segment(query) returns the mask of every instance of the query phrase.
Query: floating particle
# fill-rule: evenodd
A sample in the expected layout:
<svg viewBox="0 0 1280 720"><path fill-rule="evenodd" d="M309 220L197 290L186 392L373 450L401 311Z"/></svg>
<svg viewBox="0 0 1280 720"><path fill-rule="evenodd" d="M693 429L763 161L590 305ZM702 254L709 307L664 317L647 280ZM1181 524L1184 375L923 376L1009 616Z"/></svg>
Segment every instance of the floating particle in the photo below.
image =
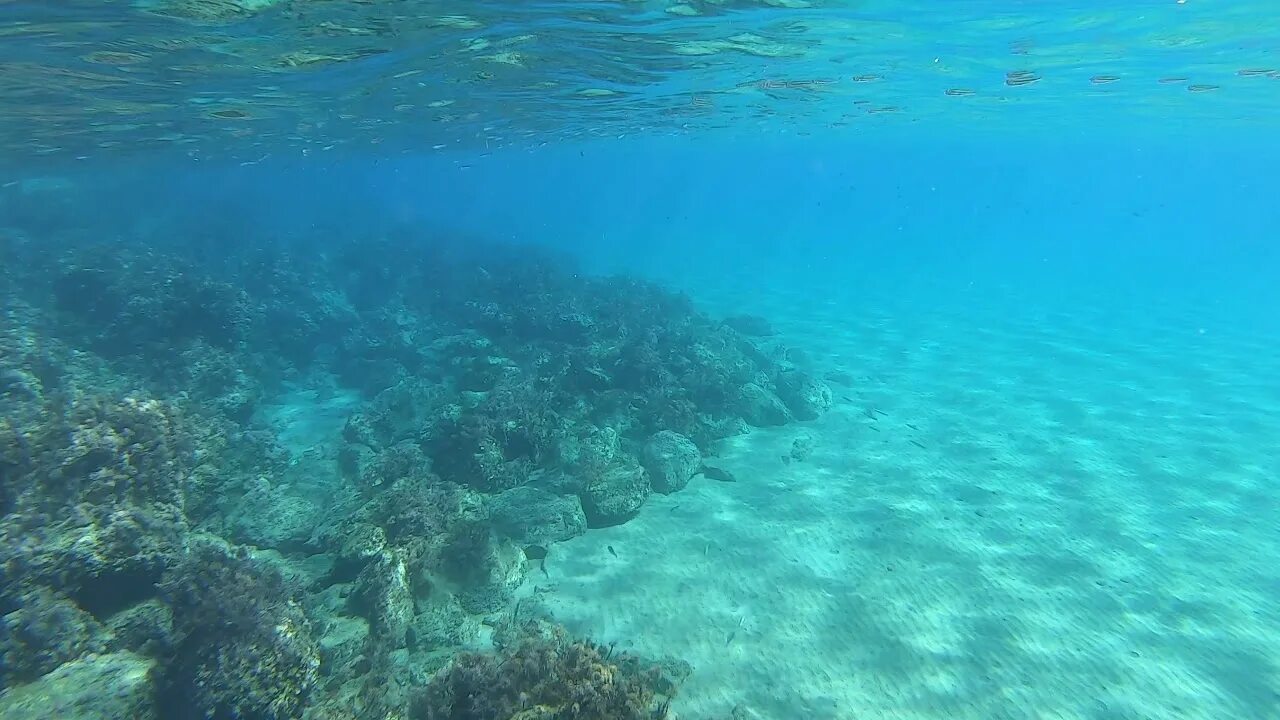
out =
<svg viewBox="0 0 1280 720"><path fill-rule="evenodd" d="M974 95L976 91L966 88L951 88L944 91L944 94L948 96L959 97L965 97Z"/></svg>
<svg viewBox="0 0 1280 720"><path fill-rule="evenodd" d="M1007 72L1005 81L1006 85L1013 87L1028 85L1039 81L1041 77L1033 72L1025 69Z"/></svg>
<svg viewBox="0 0 1280 720"><path fill-rule="evenodd" d="M1221 86L1209 84L1194 84L1187 87L1188 91L1196 93L1208 92L1218 90Z"/></svg>
<svg viewBox="0 0 1280 720"><path fill-rule="evenodd" d="M1118 81L1121 77L1114 75L1097 75L1090 78L1090 83L1097 85L1109 84Z"/></svg>

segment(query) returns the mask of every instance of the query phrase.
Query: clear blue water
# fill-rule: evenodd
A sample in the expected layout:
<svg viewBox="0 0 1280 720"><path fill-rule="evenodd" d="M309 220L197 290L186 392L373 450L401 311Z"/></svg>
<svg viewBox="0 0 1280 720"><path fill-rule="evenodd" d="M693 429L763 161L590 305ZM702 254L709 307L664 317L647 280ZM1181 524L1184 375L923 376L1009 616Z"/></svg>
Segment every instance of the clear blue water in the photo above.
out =
<svg viewBox="0 0 1280 720"><path fill-rule="evenodd" d="M57 566L80 557L49 537L94 538L84 514L34 501L33 476L76 466L51 438L83 397L154 396L196 416L211 411L229 446L194 431L204 473L187 491L183 531L223 537L305 584L294 596L323 648L320 672L343 680L307 684L308 703L243 717L373 717L407 699L462 648L491 651L498 620L530 606L573 633L649 657L690 663L670 718L1280 718L1280 34L1268 2L249 2L248 0L140 0L132 4L0 2L0 237L4 237L3 537ZM353 415L376 412L378 394L397 381L459 393L452 412L498 392L436 357L488 333L494 359L523 352L495 340L494 330L443 300L523 263L523 246L561 251L574 280L604 276L648 279L715 319L751 313L777 331L769 361L800 369L829 384L831 405L816 417L701 441L705 462L732 472L732 484L696 476L689 488L653 498L628 522L503 547L551 545L543 565L532 554L492 606L469 605L468 584L406 552L416 585L408 613L420 629L437 620L457 636L379 641L368 580L322 569L349 562L338 517L408 477L449 478L421 397L416 442L435 468L389 464L377 484L349 477ZM148 588L137 596L87 582L67 588L5 555L0 717L33 718L42 696L65 700L66 717L113 717L107 687L148 707L134 717L194 717L236 703L200 695L201 711L174 701L165 675L139 690L136 667L183 662L182 569L124 579ZM182 280L208 272L275 314L264 331L221 345L145 335ZM74 268L119 278L151 316L113 314L106 290L86 286L97 315L61 295ZM134 643L120 618L149 600L175 613L174 645ZM650 431L607 414L597 394L557 398L567 416L600 403L576 420L613 428L639 454ZM462 290L423 268L435 246L482 249ZM564 283L519 280L512 306L538 306ZM31 629L49 596L79 608L54 631ZM386 708L347 703L360 683L384 683ZM228 696L260 699L219 664ZM562 454L536 453L536 472L564 471ZM628 340L605 333L588 345L597 354ZM455 615L435 615L440 596L463 598ZM319 340L288 343L299 327L323 327ZM710 335L689 340L689 354L714 353ZM479 507L502 494L472 486Z"/></svg>

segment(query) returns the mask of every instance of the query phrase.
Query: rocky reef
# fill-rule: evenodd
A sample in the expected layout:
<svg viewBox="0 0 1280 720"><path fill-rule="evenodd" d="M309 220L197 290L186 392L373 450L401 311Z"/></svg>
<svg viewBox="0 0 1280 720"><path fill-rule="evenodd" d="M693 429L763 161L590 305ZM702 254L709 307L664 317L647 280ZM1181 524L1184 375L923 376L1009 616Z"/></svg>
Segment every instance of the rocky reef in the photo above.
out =
<svg viewBox="0 0 1280 720"><path fill-rule="evenodd" d="M113 244L40 238L0 228L0 256L6 263L0 340L0 716L94 718L662 718L681 673L657 672L527 617L516 617L515 592L547 546L636 516L652 493L678 493L696 478L721 439L751 428L814 418L831 404L830 390L791 360L783 340L760 318L709 319L686 298L634 279L587 276L566 259L534 248L403 237L282 244ZM277 415L289 393L350 397L328 433L298 449Z"/></svg>

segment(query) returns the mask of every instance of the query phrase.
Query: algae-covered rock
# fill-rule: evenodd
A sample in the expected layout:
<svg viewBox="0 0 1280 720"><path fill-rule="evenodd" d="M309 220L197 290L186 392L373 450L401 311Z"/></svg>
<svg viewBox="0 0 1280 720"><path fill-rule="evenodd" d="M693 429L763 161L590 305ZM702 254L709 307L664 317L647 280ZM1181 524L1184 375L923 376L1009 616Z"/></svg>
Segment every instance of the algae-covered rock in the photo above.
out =
<svg viewBox="0 0 1280 720"><path fill-rule="evenodd" d="M491 519L497 531L521 545L545 545L566 540L584 533L588 525L579 498L571 495L557 495L541 488L524 486L506 491L492 498L489 503Z"/></svg>
<svg viewBox="0 0 1280 720"><path fill-rule="evenodd" d="M154 706L151 673L154 661L129 652L120 652L104 655L89 655L62 665L31 683L10 688L0 695L0 718L10 720L152 720L157 717Z"/></svg>
<svg viewBox="0 0 1280 720"><path fill-rule="evenodd" d="M295 590L289 587L276 569L241 550L212 541L197 541L182 564L172 571L163 586L163 594L173 611L177 647L165 660L160 677L160 704L165 717L180 720L202 720L221 717L260 720L290 720L300 718L319 677L320 654L301 606L293 599Z"/></svg>
<svg viewBox="0 0 1280 720"><path fill-rule="evenodd" d="M642 460L654 490L664 494L669 494L683 489L701 465L701 454L692 440L678 433L665 430L654 434L645 445Z"/></svg>
<svg viewBox="0 0 1280 720"><path fill-rule="evenodd" d="M814 377L802 371L792 370L780 374L776 380L779 397L796 418L802 420L814 420L832 406L832 391L826 384Z"/></svg>
<svg viewBox="0 0 1280 720"><path fill-rule="evenodd" d="M18 598L19 607L0 618L0 687L15 682L31 681L65 663L90 653L103 651L107 647L108 634L98 621L70 600L44 588L38 588Z"/></svg>
<svg viewBox="0 0 1280 720"><path fill-rule="evenodd" d="M352 596L355 609L369 619L371 631L388 650L404 646L406 633L413 618L413 600L407 564L400 553L386 549L377 560L367 565L356 580L356 589Z"/></svg>
<svg viewBox="0 0 1280 720"><path fill-rule="evenodd" d="M454 648L472 644L480 632L480 622L465 611L457 597L444 593L437 593L418 603L418 611L413 620L410 630L411 644L420 650L429 651L441 648Z"/></svg>
<svg viewBox="0 0 1280 720"><path fill-rule="evenodd" d="M444 553L444 570L451 580L459 586L458 599L466 610L473 613L484 614L498 611L509 603L527 571L526 554L520 546L508 539L498 537L487 523L473 522L456 528Z"/></svg>
<svg viewBox="0 0 1280 720"><path fill-rule="evenodd" d="M610 468L583 490L581 497L584 510L589 527L598 528L620 524L635 516L652 491L648 477L644 469L638 465L632 464Z"/></svg>
<svg viewBox="0 0 1280 720"><path fill-rule="evenodd" d="M235 504L228 517L228 528L231 534L229 539L262 548L269 548L284 551L297 550L306 545L321 518L322 510L316 503L273 485L263 476L253 481L241 501Z"/></svg>
<svg viewBox="0 0 1280 720"><path fill-rule="evenodd" d="M792 417L786 405L775 394L755 383L747 383L741 387L735 402L736 410L748 424L759 427L781 426L791 421Z"/></svg>

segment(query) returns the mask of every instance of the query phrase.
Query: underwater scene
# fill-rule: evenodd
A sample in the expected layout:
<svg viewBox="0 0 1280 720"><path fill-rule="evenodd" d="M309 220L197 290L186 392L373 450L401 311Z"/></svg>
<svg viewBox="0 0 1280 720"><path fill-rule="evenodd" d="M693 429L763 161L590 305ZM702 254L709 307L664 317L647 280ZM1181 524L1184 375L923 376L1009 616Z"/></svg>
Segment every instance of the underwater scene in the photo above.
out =
<svg viewBox="0 0 1280 720"><path fill-rule="evenodd" d="M470 0L0 0L0 720L1280 720L1280 30L1274 0Z"/></svg>

